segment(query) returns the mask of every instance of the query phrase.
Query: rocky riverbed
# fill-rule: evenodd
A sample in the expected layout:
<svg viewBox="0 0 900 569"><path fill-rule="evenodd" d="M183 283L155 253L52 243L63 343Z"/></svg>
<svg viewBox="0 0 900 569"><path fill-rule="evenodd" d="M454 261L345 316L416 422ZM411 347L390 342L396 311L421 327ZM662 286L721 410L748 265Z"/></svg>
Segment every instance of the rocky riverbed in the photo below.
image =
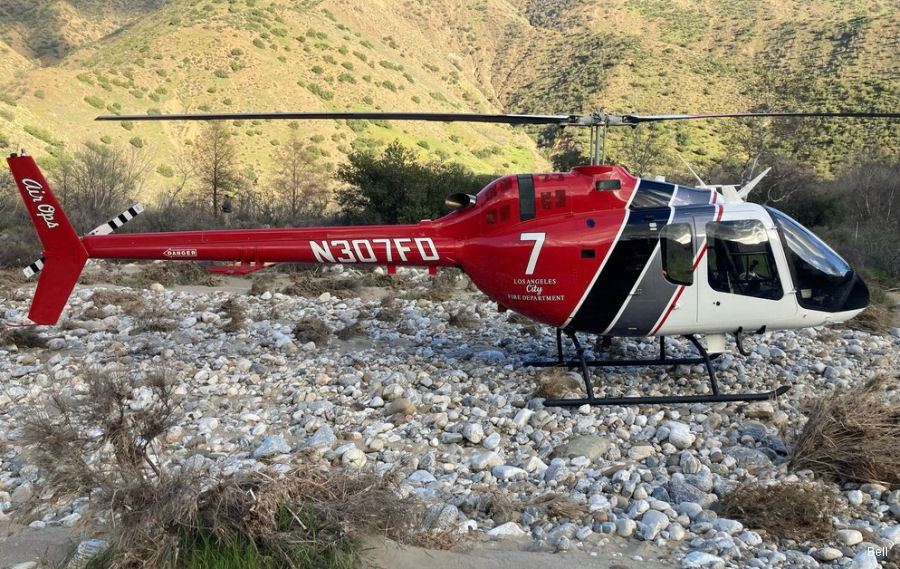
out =
<svg viewBox="0 0 900 569"><path fill-rule="evenodd" d="M746 339L750 357L727 353L715 363L722 391L765 391L787 383L793 388L776 402L551 409L533 395L543 382L581 380L524 366L523 361L554 355L555 331L494 310L484 297L460 290L457 298L441 301L397 291L393 305L381 301L384 291L302 297L269 292L257 295L211 289L174 290L155 284L141 290L100 285L78 287L59 326L39 329L47 348L0 347L0 437L6 443L0 460L0 516L34 527L77 524L87 509L87 497L57 499L20 442L22 418L57 388L79 390L85 365L137 377L164 369L177 397L176 423L164 435L166 466L187 465L216 477L265 468L286 471L303 462L318 461L342 469L401 470L401 493L418 495L428 506L425 524L495 540L527 537L536 551L602 550L624 539L651 543L684 567L876 567L890 563L891 549L900 543L900 491L875 484L835 486L854 513L835 514L835 543L812 545L781 540L717 515L719 498L740 484L752 481L814 479L812 472L786 470L792 436L804 425L803 402L900 369L900 328L880 336L851 330L826 328L774 332ZM607 368L594 373L597 395L684 394L708 390L703 366L672 368ZM0 293L4 321L23 322L33 291L21 289ZM295 324L308 316L324 322L336 334L326 343L301 342L292 334ZM656 356L656 340L614 340L608 355L627 358ZM232 326L222 304L235 297L246 310L242 326ZM135 388L130 404L135 410L150 404L151 391ZM668 339L669 353L690 353L687 341ZM578 506L568 514L546 506L553 499ZM428 275L407 276L411 287L427 287ZM109 304L107 290L125 290ZM153 308L152 313L135 311L137 304ZM163 321L165 326L148 325L147 318ZM499 493L508 507L497 507Z"/></svg>

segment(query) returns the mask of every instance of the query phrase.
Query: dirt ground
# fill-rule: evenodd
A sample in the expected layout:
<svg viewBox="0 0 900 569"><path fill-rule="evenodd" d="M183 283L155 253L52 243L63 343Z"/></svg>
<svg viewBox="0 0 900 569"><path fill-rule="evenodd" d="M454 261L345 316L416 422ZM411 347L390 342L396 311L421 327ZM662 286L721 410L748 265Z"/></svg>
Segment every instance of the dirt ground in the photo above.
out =
<svg viewBox="0 0 900 569"><path fill-rule="evenodd" d="M549 566L558 569L581 569L585 568L610 569L672 569L679 567L666 549L661 550L649 543L623 539L616 540L603 550L591 553L580 551L553 553L528 551L531 540L482 541L464 546L463 550L445 551L403 546L389 540L373 537L364 541L360 548L363 569L419 569L423 567L434 569L544 569ZM6 527L0 537L0 569L9 569L18 564L41 560L49 567L57 567L81 540L91 536L83 536L78 529L58 527L36 529L17 527Z"/></svg>

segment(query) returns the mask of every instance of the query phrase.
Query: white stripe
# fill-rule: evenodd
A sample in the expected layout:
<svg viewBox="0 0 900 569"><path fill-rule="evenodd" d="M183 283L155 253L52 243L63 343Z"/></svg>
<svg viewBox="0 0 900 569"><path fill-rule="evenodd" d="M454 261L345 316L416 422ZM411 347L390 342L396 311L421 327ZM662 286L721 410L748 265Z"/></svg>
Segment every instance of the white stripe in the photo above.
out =
<svg viewBox="0 0 900 569"><path fill-rule="evenodd" d="M651 254L629 294L610 324L603 332L602 335L608 334L614 327L634 297L637 290L641 284L649 268L653 262L661 247L658 237L657 242ZM674 218L676 209L673 205L678 189L676 185L669 202L670 214L666 225L670 225Z"/></svg>
<svg viewBox="0 0 900 569"><path fill-rule="evenodd" d="M626 226L632 211L628 209L634 198L637 195L642 179L639 179L625 207L626 214L615 237L610 246L600 266L596 272L587 288L571 314L564 323L562 328L568 326L571 321L578 312L584 302L591 291L595 283L612 254L614 249Z"/></svg>
<svg viewBox="0 0 900 569"><path fill-rule="evenodd" d="M30 278L42 270L44 266L44 259L38 259L33 263L29 266L23 270L26 278Z"/></svg>

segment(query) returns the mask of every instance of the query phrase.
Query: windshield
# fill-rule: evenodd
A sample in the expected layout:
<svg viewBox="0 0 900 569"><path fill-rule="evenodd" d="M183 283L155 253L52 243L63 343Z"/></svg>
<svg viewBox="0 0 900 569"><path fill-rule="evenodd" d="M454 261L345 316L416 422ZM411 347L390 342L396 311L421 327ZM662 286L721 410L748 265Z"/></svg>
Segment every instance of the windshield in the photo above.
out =
<svg viewBox="0 0 900 569"><path fill-rule="evenodd" d="M767 207L782 236L798 293L800 305L807 308L833 310L843 305L853 285L853 272L848 263L811 232L794 220L780 211Z"/></svg>

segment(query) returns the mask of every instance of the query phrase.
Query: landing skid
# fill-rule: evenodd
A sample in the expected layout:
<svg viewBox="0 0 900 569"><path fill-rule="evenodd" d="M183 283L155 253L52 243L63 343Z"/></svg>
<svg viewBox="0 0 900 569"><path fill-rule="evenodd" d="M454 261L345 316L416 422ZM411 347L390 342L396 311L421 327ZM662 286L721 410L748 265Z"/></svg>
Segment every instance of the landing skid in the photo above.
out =
<svg viewBox="0 0 900 569"><path fill-rule="evenodd" d="M684 336L694 345L700 357L686 358L668 358L665 351L665 337L659 337L659 357L654 359L638 360L586 360L584 350L574 331L566 331L567 336L573 341L578 360L565 360L563 356L562 339L563 330L557 328L557 361L547 361L525 362L525 365L536 367L579 367L585 384L586 398L548 399L544 401L544 406L575 407L586 405L611 405L707 403L768 400L782 395L789 390L790 386L781 386L771 391L755 393L720 394L710 355L694 335ZM643 396L598 398L594 396L590 378L590 367L695 365L705 364L712 394L675 396Z"/></svg>

